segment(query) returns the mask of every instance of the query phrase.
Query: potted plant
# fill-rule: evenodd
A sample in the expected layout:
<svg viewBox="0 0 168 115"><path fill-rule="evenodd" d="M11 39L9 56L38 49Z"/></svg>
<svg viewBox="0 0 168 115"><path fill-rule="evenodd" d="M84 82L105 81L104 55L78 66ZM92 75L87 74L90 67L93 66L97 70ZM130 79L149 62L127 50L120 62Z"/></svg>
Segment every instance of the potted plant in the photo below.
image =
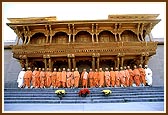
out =
<svg viewBox="0 0 168 115"><path fill-rule="evenodd" d="M78 94L80 95L78 96L85 97L89 94L90 94L90 90L88 88L84 88L80 90Z"/></svg>
<svg viewBox="0 0 168 115"><path fill-rule="evenodd" d="M56 90L55 92L60 99L61 101L62 99L62 98L65 94L65 90Z"/></svg>
<svg viewBox="0 0 168 115"><path fill-rule="evenodd" d="M103 96L108 96L113 92L111 90L102 90L102 93L105 95Z"/></svg>

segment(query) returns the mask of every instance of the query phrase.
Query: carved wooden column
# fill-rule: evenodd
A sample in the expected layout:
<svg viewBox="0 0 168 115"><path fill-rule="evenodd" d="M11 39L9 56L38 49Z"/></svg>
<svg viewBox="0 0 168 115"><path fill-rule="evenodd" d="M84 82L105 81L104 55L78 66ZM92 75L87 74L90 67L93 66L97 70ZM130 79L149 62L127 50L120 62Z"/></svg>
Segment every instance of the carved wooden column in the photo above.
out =
<svg viewBox="0 0 168 115"><path fill-rule="evenodd" d="M71 40L71 34L67 34L69 35L69 39L68 41L70 44Z"/></svg>
<svg viewBox="0 0 168 115"><path fill-rule="evenodd" d="M27 45L28 44L29 44L31 36L29 34L28 39Z"/></svg>
<svg viewBox="0 0 168 115"><path fill-rule="evenodd" d="M117 33L113 34L115 35L115 42L117 42Z"/></svg>
<svg viewBox="0 0 168 115"><path fill-rule="evenodd" d="M96 33L96 42L98 42L98 24L96 24L96 31L95 29Z"/></svg>
<svg viewBox="0 0 168 115"><path fill-rule="evenodd" d="M50 33L50 43L52 43L52 35Z"/></svg>
<svg viewBox="0 0 168 115"><path fill-rule="evenodd" d="M140 29L140 33L142 41L145 41L143 37L143 35L144 23L142 23Z"/></svg>
<svg viewBox="0 0 168 115"><path fill-rule="evenodd" d="M24 44L26 44L27 38L27 36L23 36L25 37L24 42Z"/></svg>
<svg viewBox="0 0 168 115"><path fill-rule="evenodd" d="M73 44L75 41L75 29L74 24L72 24L73 32Z"/></svg>
<svg viewBox="0 0 168 115"><path fill-rule="evenodd" d="M98 34L96 34L96 42L98 42Z"/></svg>
<svg viewBox="0 0 168 115"><path fill-rule="evenodd" d="M94 34L92 34L92 43L94 43Z"/></svg>
<svg viewBox="0 0 168 115"><path fill-rule="evenodd" d="M115 28L114 29L115 33L114 31L115 38L115 42L117 42L117 25L119 24L115 23Z"/></svg>
<svg viewBox="0 0 168 115"><path fill-rule="evenodd" d="M97 59L97 68L99 71L99 61L100 61L98 56Z"/></svg>
<svg viewBox="0 0 168 115"><path fill-rule="evenodd" d="M47 67L47 59L45 57L44 61L45 65L45 70Z"/></svg>
<svg viewBox="0 0 168 115"><path fill-rule="evenodd" d="M71 69L71 58L70 54L67 55L68 61L68 68Z"/></svg>
<svg viewBox="0 0 168 115"><path fill-rule="evenodd" d="M50 57L48 61L49 65L49 68L52 68L52 64L51 59Z"/></svg>
<svg viewBox="0 0 168 115"><path fill-rule="evenodd" d="M119 41L121 41L121 33L119 33Z"/></svg>
<svg viewBox="0 0 168 115"><path fill-rule="evenodd" d="M68 41L70 44L71 40L71 28L69 23L68 25L68 33L69 33L68 35L69 37Z"/></svg>
<svg viewBox="0 0 168 115"><path fill-rule="evenodd" d="M52 43L52 37L53 35L51 25L49 25L49 33L50 39L50 43Z"/></svg>
<svg viewBox="0 0 168 115"><path fill-rule="evenodd" d="M75 43L75 34L73 34L73 43Z"/></svg>
<svg viewBox="0 0 168 115"><path fill-rule="evenodd" d="M120 61L120 57L118 56L117 55L117 59L116 63L117 61L116 67L119 68Z"/></svg>
<svg viewBox="0 0 168 115"><path fill-rule="evenodd" d="M94 24L92 24L92 43L94 43Z"/></svg>
<svg viewBox="0 0 168 115"><path fill-rule="evenodd" d="M48 35L44 35L46 36L46 43L48 43Z"/></svg>
<svg viewBox="0 0 168 115"><path fill-rule="evenodd" d="M96 56L92 55L92 69L95 70L95 57Z"/></svg>

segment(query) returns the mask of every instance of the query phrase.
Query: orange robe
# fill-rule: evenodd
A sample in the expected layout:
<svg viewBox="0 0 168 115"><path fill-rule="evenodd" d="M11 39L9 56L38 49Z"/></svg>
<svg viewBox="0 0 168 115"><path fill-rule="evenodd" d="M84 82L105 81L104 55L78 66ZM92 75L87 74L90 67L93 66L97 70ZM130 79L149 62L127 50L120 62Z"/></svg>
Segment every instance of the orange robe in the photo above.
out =
<svg viewBox="0 0 168 115"><path fill-rule="evenodd" d="M60 87L61 85L62 72L57 72L57 78L56 83L56 87Z"/></svg>
<svg viewBox="0 0 168 115"><path fill-rule="evenodd" d="M99 72L99 85L100 87L104 87L104 72L102 71L103 72Z"/></svg>
<svg viewBox="0 0 168 115"><path fill-rule="evenodd" d="M125 79L126 75L125 77L125 72L126 71L122 70L120 72L119 70L120 82L121 80L121 85L125 86Z"/></svg>
<svg viewBox="0 0 168 115"><path fill-rule="evenodd" d="M33 74L32 77L32 81L33 87L39 87L40 85L40 77L39 76L40 72L36 70L34 70L32 74Z"/></svg>
<svg viewBox="0 0 168 115"><path fill-rule="evenodd" d="M129 87L127 86L129 86L129 81L130 75L128 70L124 70L125 74L125 86Z"/></svg>
<svg viewBox="0 0 168 115"><path fill-rule="evenodd" d="M109 71L106 71L104 72L105 76L105 82L107 87L111 86L110 85L110 72Z"/></svg>
<svg viewBox="0 0 168 115"><path fill-rule="evenodd" d="M129 86L132 86L134 81L134 74L132 70L133 69L128 69L130 77L129 80Z"/></svg>
<svg viewBox="0 0 168 115"><path fill-rule="evenodd" d="M51 77L52 86L54 87L58 87L56 86L57 76L57 72L55 71L53 71Z"/></svg>
<svg viewBox="0 0 168 115"><path fill-rule="evenodd" d="M146 85L146 81L145 76L146 76L144 68L139 68L140 76L141 84L142 82L145 86Z"/></svg>
<svg viewBox="0 0 168 115"><path fill-rule="evenodd" d="M115 83L117 87L120 87L120 75L119 71L115 71L115 75L116 79L115 78L116 83Z"/></svg>
<svg viewBox="0 0 168 115"><path fill-rule="evenodd" d="M90 71L88 75L90 86L90 87L94 87L94 72L92 71L91 72Z"/></svg>
<svg viewBox="0 0 168 115"><path fill-rule="evenodd" d="M25 72L24 77L24 86L28 87L29 89L30 87L30 85L32 77L32 71L29 71L29 70Z"/></svg>
<svg viewBox="0 0 168 115"><path fill-rule="evenodd" d="M52 80L51 82L51 80L52 72L46 72L46 87L50 87L51 85Z"/></svg>
<svg viewBox="0 0 168 115"><path fill-rule="evenodd" d="M65 88L66 86L66 71L62 71L61 80L62 87Z"/></svg>
<svg viewBox="0 0 168 115"><path fill-rule="evenodd" d="M46 73L43 71L41 71L40 74L40 86L41 88L45 86L46 78Z"/></svg>
<svg viewBox="0 0 168 115"><path fill-rule="evenodd" d="M115 85L115 71L110 71L110 78L112 87L116 86Z"/></svg>
<svg viewBox="0 0 168 115"><path fill-rule="evenodd" d="M75 87L78 87L79 85L79 81L80 75L78 71L74 71L74 83Z"/></svg>
<svg viewBox="0 0 168 115"><path fill-rule="evenodd" d="M99 78L98 78L99 76L99 72L94 72L93 78L94 80L94 85L95 87L99 86Z"/></svg>
<svg viewBox="0 0 168 115"><path fill-rule="evenodd" d="M67 79L66 84L67 84L67 88L70 88L71 86L71 79L72 73L70 72L66 72Z"/></svg>
<svg viewBox="0 0 168 115"><path fill-rule="evenodd" d="M75 84L74 79L74 72L71 72L71 87L74 87L74 82Z"/></svg>
<svg viewBox="0 0 168 115"><path fill-rule="evenodd" d="M134 75L134 79L136 86L140 86L140 73L138 69L134 69L133 71Z"/></svg>

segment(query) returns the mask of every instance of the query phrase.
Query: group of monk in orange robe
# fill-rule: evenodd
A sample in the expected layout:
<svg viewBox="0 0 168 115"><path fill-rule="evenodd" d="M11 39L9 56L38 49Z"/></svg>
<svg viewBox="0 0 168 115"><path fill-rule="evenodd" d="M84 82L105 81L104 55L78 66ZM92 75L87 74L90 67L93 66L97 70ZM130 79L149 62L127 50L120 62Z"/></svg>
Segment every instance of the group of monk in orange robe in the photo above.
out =
<svg viewBox="0 0 168 115"><path fill-rule="evenodd" d="M67 72L65 68L62 69L62 72L60 68L59 67L58 72L56 68L54 68L53 72L51 69L47 68L47 70L39 68L38 70L36 67L32 73L30 66L27 70L24 75L24 84L23 86L28 88L32 87L33 88L50 88L48 87L57 88L61 87L66 88L78 88L79 86L79 82L81 79L82 87L84 88L91 87L128 87L133 86L134 83L137 86L143 85L144 86L146 85L145 72L145 71L140 64L138 68L137 68L135 64L133 71L129 66L120 67L120 69L119 70L116 66L115 70L113 70L112 66L110 72L106 67L104 72L102 69L102 68L97 69L96 68L94 72L91 68L89 72L87 72L85 68L81 74L80 76L78 69L78 68L70 70L71 69L67 69Z"/></svg>

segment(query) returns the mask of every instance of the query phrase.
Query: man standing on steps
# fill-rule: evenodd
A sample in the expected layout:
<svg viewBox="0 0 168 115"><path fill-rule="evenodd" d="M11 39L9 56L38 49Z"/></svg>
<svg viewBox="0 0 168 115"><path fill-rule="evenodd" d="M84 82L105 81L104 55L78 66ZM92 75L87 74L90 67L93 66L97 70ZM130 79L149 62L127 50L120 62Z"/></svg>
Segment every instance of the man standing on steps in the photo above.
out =
<svg viewBox="0 0 168 115"><path fill-rule="evenodd" d="M75 88L78 88L79 84L80 75L77 67L74 72L74 81L75 83L74 84Z"/></svg>
<svg viewBox="0 0 168 115"><path fill-rule="evenodd" d="M71 88L74 88L74 82L75 84L74 75L74 69L72 69L71 76Z"/></svg>
<svg viewBox="0 0 168 115"><path fill-rule="evenodd" d="M110 76L111 83L111 87L114 87L115 85L115 76L116 78L115 74L115 70L114 72L113 67L111 67Z"/></svg>
<svg viewBox="0 0 168 115"><path fill-rule="evenodd" d="M48 89L51 85L51 77L52 75L51 68L47 68L46 75L46 86Z"/></svg>
<svg viewBox="0 0 168 115"><path fill-rule="evenodd" d="M99 73L97 69L96 68L93 76L94 81L94 85L95 87L99 87L99 80L98 76L99 78Z"/></svg>
<svg viewBox="0 0 168 115"><path fill-rule="evenodd" d="M138 70L136 65L134 65L134 70L133 71L134 75L134 79L136 86L140 86L140 74L139 70Z"/></svg>
<svg viewBox="0 0 168 115"><path fill-rule="evenodd" d="M106 87L110 87L110 73L108 69L109 68L105 68L105 73L104 71L105 77L105 81Z"/></svg>
<svg viewBox="0 0 168 115"><path fill-rule="evenodd" d="M93 79L94 75L93 77L94 73L92 69L90 69L90 71L88 75L90 86L90 88L94 87L94 81Z"/></svg>
<svg viewBox="0 0 168 115"><path fill-rule="evenodd" d="M115 87L120 87L120 83L121 85L120 80L120 74L117 66L115 69L115 78L116 76L115 81L116 81L115 84L116 84Z"/></svg>
<svg viewBox="0 0 168 115"><path fill-rule="evenodd" d="M37 71L37 67L36 66L33 72L32 79L32 88L38 88L38 84L39 76L39 71Z"/></svg>
<svg viewBox="0 0 168 115"><path fill-rule="evenodd" d="M147 66L149 65L145 65L145 70L146 78L145 76L147 84L145 85L152 86L152 70Z"/></svg>
<svg viewBox="0 0 168 115"><path fill-rule="evenodd" d="M45 68L42 68L42 71L40 73L40 88L45 88L46 78Z"/></svg>
<svg viewBox="0 0 168 115"><path fill-rule="evenodd" d="M139 68L140 75L140 79L142 86L145 86L146 85L145 72L144 67L143 69L141 64L140 63L138 70Z"/></svg>
<svg viewBox="0 0 168 115"><path fill-rule="evenodd" d="M24 84L25 88L30 88L30 85L32 77L32 72L30 67L28 67L28 68L24 75Z"/></svg>
<svg viewBox="0 0 168 115"><path fill-rule="evenodd" d="M127 70L128 70L130 76L129 81L129 86L132 87L134 80L134 74L131 68L129 67L131 66L127 66Z"/></svg>
<svg viewBox="0 0 168 115"><path fill-rule="evenodd" d="M104 72L101 67L99 70L99 87L104 87Z"/></svg>
<svg viewBox="0 0 168 115"><path fill-rule="evenodd" d="M129 80L130 76L129 72L126 67L127 66L124 66L125 78L125 86L128 87L129 87Z"/></svg>
<svg viewBox="0 0 168 115"><path fill-rule="evenodd" d="M67 81L66 82L67 88L70 88L71 86L71 79L72 73L71 73L69 68L68 68L66 73Z"/></svg>
<svg viewBox="0 0 168 115"><path fill-rule="evenodd" d="M66 70L67 69L63 68L61 78L61 84L64 89L66 86Z"/></svg>
<svg viewBox="0 0 168 115"><path fill-rule="evenodd" d="M57 77L56 86L58 89L61 85L61 81L62 75L61 68L59 68L57 73Z"/></svg>
<svg viewBox="0 0 168 115"><path fill-rule="evenodd" d="M126 79L125 70L124 72L123 67L120 67L120 69L119 74L121 83L121 87L126 87L125 84L125 77Z"/></svg>
<svg viewBox="0 0 168 115"><path fill-rule="evenodd" d="M22 68L22 69L19 74L18 77L17 81L18 85L18 88L22 88L24 85L24 80L25 68Z"/></svg>
<svg viewBox="0 0 168 115"><path fill-rule="evenodd" d="M58 87L56 86L57 76L57 69L55 67L54 70L52 73L51 79L52 83L51 84L53 85L50 85L54 88Z"/></svg>

